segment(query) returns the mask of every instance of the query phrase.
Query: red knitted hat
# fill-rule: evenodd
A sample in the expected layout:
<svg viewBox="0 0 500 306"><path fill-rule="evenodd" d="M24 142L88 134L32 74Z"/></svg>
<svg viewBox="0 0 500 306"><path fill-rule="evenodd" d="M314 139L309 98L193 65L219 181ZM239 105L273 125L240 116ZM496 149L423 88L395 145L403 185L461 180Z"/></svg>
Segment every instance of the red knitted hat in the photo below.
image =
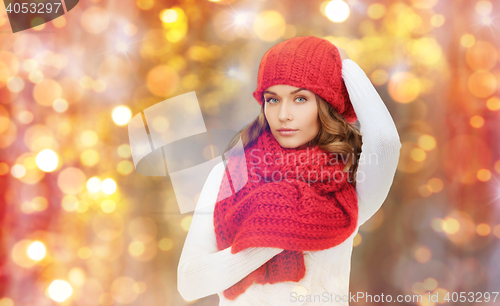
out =
<svg viewBox="0 0 500 306"><path fill-rule="evenodd" d="M315 93L327 101L347 122L351 123L355 122L357 118L349 98L348 92L342 77L342 61L337 47L328 40L312 36L305 36L301 37L296 37L279 43L274 46L265 53L261 61L258 74L257 87L253 95L260 105L264 104L263 92L268 88L274 85L283 84L301 88L305 88Z"/></svg>

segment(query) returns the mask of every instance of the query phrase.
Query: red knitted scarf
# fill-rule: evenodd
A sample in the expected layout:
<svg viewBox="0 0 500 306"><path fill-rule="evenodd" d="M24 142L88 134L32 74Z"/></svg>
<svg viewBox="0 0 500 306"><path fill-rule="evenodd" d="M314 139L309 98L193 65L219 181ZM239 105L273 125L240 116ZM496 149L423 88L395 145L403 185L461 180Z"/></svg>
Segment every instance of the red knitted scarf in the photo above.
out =
<svg viewBox="0 0 500 306"><path fill-rule="evenodd" d="M352 234L357 225L358 208L355 188L348 180L348 172L341 172L345 166L340 155L322 150L318 146L310 147L304 145L297 148L282 148L269 130L265 129L255 141L244 149L244 154L234 154L226 159L226 169L220 188L214 212L214 224L218 249L222 250L230 247L233 254L250 247L277 247L285 250L223 292L225 297L232 300L242 293L254 282L262 284L289 281L299 281L305 274L303 251L324 250L340 244Z"/></svg>

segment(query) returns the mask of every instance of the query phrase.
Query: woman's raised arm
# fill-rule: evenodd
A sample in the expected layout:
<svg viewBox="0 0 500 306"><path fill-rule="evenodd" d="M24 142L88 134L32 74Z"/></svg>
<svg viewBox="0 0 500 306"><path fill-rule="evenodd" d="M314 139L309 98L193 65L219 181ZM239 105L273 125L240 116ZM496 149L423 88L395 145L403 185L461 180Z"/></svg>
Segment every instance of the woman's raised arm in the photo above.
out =
<svg viewBox="0 0 500 306"><path fill-rule="evenodd" d="M213 213L220 185L224 172L224 166L222 162L213 168L206 181L199 198L181 255L178 267L178 291L185 300L190 301L221 292L230 287L258 268L283 250L278 248L248 248L235 254L231 254L231 246L218 252L213 221Z"/></svg>
<svg viewBox="0 0 500 306"><path fill-rule="evenodd" d="M399 159L401 144L398 132L391 116L385 104L363 70L351 59L343 59L342 64L342 74L355 112L359 121L363 144L356 177L356 187L359 211L358 225L362 225L367 220L378 210L385 200L391 187Z"/></svg>

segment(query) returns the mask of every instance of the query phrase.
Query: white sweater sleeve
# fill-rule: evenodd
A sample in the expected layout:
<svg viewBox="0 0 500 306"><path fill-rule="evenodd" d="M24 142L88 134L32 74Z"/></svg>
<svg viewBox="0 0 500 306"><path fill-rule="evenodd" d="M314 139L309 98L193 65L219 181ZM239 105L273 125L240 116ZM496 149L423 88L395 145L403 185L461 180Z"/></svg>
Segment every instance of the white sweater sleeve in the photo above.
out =
<svg viewBox="0 0 500 306"><path fill-rule="evenodd" d="M380 207L385 200L391 187L399 159L401 144L398 132L389 111L363 70L353 61L345 58L342 62L342 74L355 112L358 118L363 143L356 178L356 188L359 208L358 221L359 226L369 219Z"/></svg>
<svg viewBox="0 0 500 306"><path fill-rule="evenodd" d="M224 173L224 165L221 161L210 173L200 195L179 261L177 285L179 293L186 301L190 301L221 292L230 287L258 268L283 250L279 248L262 247L256 248L248 248L235 254L231 254L231 246L218 252L213 220L213 213L219 189Z"/></svg>

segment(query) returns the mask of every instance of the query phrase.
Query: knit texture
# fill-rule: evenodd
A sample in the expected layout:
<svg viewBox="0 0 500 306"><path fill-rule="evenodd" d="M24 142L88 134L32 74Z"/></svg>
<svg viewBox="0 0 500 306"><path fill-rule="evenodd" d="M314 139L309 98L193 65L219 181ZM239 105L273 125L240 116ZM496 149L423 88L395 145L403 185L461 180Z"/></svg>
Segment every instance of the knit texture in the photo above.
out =
<svg viewBox="0 0 500 306"><path fill-rule="evenodd" d="M234 299L248 288L254 281L261 284L288 281L299 281L305 274L303 251L324 250L340 244L352 234L357 224L358 214L357 195L354 187L348 180L348 173L342 171L345 166L340 155L323 150L318 147L301 146L297 148L283 148L274 137L267 127L256 140L245 148L244 153L232 155L226 158L227 166L219 191L214 211L214 226L218 249L222 250L230 247L233 254L250 247L272 247L281 248L285 250L223 292L226 299Z"/></svg>
<svg viewBox="0 0 500 306"><path fill-rule="evenodd" d="M348 92L342 77L342 61L337 47L328 40L313 36L305 36L301 37L296 37L279 43L275 45L264 54L259 67L257 83L257 88L253 94L254 97L261 106L264 102L263 92L271 86L282 84L289 85L300 88L305 88L317 94L328 102L347 122L352 123L357 120L352 104L349 98Z"/></svg>

